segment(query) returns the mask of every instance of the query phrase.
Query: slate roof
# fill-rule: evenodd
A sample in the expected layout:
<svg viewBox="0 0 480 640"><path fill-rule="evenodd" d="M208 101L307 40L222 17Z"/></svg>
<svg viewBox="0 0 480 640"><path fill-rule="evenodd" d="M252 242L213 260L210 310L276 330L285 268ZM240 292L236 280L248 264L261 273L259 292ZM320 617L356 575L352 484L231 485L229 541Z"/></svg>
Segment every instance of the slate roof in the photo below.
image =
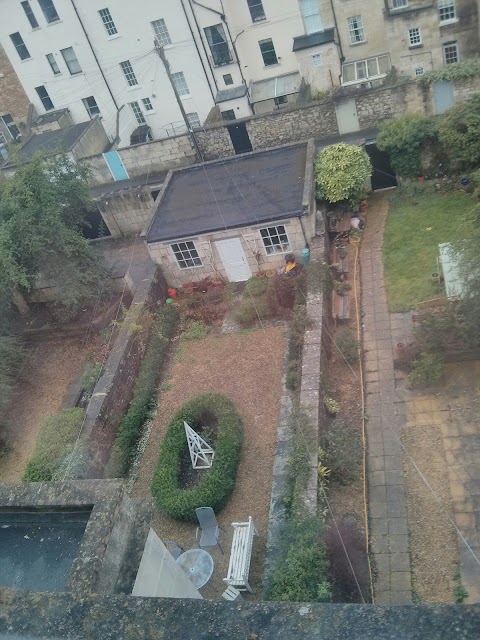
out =
<svg viewBox="0 0 480 640"><path fill-rule="evenodd" d="M27 162L31 160L35 153L39 152L46 153L68 151L71 149L87 128L91 125L91 121L80 123L65 129L59 129L45 132L38 134L34 134L26 140L19 150L20 157L23 162Z"/></svg>
<svg viewBox="0 0 480 640"><path fill-rule="evenodd" d="M229 228L236 228L298 216L303 212L302 204L304 187L307 144L245 155L224 161L206 164L174 172L159 201L147 237L148 243L185 238Z"/></svg>
<svg viewBox="0 0 480 640"><path fill-rule="evenodd" d="M323 31L310 34L306 35L299 36L294 38L293 51L296 51L321 45L326 44L330 42L334 42L334 28L330 28Z"/></svg>

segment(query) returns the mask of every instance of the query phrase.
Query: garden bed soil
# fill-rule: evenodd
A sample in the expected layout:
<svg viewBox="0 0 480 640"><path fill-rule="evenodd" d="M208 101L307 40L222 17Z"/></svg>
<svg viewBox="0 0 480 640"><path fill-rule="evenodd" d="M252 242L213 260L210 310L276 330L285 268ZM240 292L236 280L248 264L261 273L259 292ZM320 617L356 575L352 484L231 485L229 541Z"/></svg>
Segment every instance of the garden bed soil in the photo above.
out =
<svg viewBox="0 0 480 640"><path fill-rule="evenodd" d="M235 489L226 507L217 515L219 523L225 531L219 532L224 554L216 547L207 549L214 559L215 567L214 575L202 592L206 598L220 598L225 586L222 579L226 576L233 533L231 522L246 521L251 515L259 535L254 541L250 575L251 583L259 594L261 588L268 523L273 465L275 453L281 391L282 369L285 344L284 327L276 327L210 336L198 341L181 341L159 394L159 405L133 490L135 496L150 497L152 480L158 457L159 447L169 423L176 411L188 400L199 393L220 392L231 398L242 417L244 428L244 439ZM195 546L195 525L172 520L156 509L151 526L162 540L174 540L186 550Z"/></svg>
<svg viewBox="0 0 480 640"><path fill-rule="evenodd" d="M38 430L46 419L61 409L64 398L75 379L79 377L88 358L88 348L84 338L35 343L31 349L14 390L10 403L2 417L0 434L9 446L8 452L0 460L0 482L5 483L21 482L25 467L33 451Z"/></svg>
<svg viewBox="0 0 480 640"><path fill-rule="evenodd" d="M350 425L353 430L358 430L358 441L361 442L362 434L362 403L361 399L359 365L357 361L348 366L334 343L336 330L346 326L356 335L355 307L352 289L350 294L352 298L352 320L338 324L336 329L332 326L326 329L331 335L326 337L331 343L331 358L328 363L328 371L326 383L326 394L339 402L340 410L336 417ZM327 493L330 505L335 519L338 524L344 521L355 524L359 539L365 540L365 525L364 494L362 473L360 468L357 479L343 486L334 481L330 481ZM355 244L345 244L350 268L348 281L353 285L354 267L356 249ZM364 574L367 566L367 557L365 551L361 551L357 562L362 566ZM344 596L334 588L334 601L345 601ZM364 600L368 603L370 595L367 587L363 587ZM351 602L362 602L359 593L354 592ZM327 514L326 525L330 527L334 526L331 516ZM358 288L360 283L358 274Z"/></svg>

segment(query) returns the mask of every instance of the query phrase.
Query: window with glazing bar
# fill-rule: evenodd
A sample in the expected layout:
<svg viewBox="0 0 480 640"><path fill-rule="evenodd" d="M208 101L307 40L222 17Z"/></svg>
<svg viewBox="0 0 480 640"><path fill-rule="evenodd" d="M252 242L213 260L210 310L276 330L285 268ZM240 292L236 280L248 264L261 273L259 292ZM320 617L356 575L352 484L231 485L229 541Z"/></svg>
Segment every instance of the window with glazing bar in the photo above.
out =
<svg viewBox="0 0 480 640"><path fill-rule="evenodd" d="M99 14L108 36L116 35L118 32L112 17L108 8L103 9L99 10Z"/></svg>

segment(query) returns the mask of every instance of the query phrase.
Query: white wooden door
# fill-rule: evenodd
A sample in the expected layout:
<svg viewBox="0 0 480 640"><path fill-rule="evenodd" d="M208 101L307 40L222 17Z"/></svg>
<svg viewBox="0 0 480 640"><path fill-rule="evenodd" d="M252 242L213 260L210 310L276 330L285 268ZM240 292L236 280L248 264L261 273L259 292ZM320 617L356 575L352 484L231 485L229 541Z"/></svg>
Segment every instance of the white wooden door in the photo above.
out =
<svg viewBox="0 0 480 640"><path fill-rule="evenodd" d="M350 99L336 104L335 107L338 127L340 135L360 130L359 122L357 112L355 99Z"/></svg>
<svg viewBox="0 0 480 640"><path fill-rule="evenodd" d="M229 239L216 241L215 244L220 256L227 274L229 281L234 282L239 282L248 280L252 275L242 246L240 238L233 238Z"/></svg>

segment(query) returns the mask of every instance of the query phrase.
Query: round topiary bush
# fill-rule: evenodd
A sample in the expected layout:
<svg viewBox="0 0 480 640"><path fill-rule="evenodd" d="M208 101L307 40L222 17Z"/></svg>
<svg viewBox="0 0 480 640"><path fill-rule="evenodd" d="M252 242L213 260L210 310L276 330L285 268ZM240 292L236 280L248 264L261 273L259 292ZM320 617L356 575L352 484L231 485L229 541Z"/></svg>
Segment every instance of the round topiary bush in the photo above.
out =
<svg viewBox="0 0 480 640"><path fill-rule="evenodd" d="M240 457L243 429L242 420L231 400L220 394L202 394L187 402L176 414L170 423L160 449L160 453L152 484L152 493L160 509L174 519L192 522L196 521L195 508L209 506L217 512L225 505L234 487L237 469ZM213 445L215 455L212 468L200 471L200 481L192 488L182 488L180 484L181 457L188 451L184 428L184 420L195 430L206 424L216 430L216 439Z"/></svg>

